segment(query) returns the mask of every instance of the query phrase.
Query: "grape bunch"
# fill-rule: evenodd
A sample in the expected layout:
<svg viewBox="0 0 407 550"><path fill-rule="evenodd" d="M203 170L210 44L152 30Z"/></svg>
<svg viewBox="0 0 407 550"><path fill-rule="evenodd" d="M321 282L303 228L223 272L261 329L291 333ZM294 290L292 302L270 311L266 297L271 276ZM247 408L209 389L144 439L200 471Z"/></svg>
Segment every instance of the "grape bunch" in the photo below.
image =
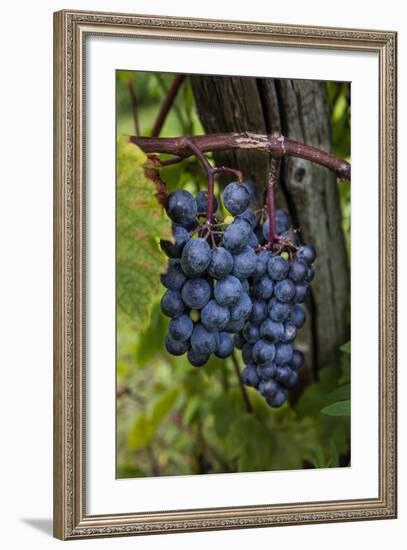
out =
<svg viewBox="0 0 407 550"><path fill-rule="evenodd" d="M166 212L173 222L174 243L162 241L160 245L169 258L168 269L161 277L161 282L167 289L161 301L161 311L171 319L165 344L168 352L173 355L187 354L189 362L194 366L199 367L207 363L212 353L221 359L230 356L234 348L232 335L242 328L251 311L251 300L248 294L249 288L247 266L247 251L240 244L241 239L236 233L239 222L254 239L253 230L247 222L237 217L235 221L224 234L223 238L212 232L211 247L208 242L210 233L206 232L207 238L201 237L191 238L196 231L201 217L206 213L208 199L207 192L200 192L194 197L187 190L176 190L168 196ZM231 183L225 190L223 197L224 203L231 213L243 212L249 207L250 195L245 186ZM253 248L249 248L253 265L256 260L256 255ZM214 197L214 211L219 207ZM233 225L235 229L230 231Z"/></svg>
<svg viewBox="0 0 407 550"><path fill-rule="evenodd" d="M310 245L301 245L297 235L291 228L288 214L282 210L275 211L275 227L278 238L276 246L269 242L269 220L252 208L256 201L255 186L251 181L241 183L232 182L225 187L222 197L223 206L231 215L223 221L214 215L207 221L208 193L202 190L195 197L186 190L176 190L167 197L166 211L173 223L172 228L174 242L161 241L161 247L169 258L167 272L161 275L161 282L167 289L161 300L161 311L171 319L165 344L168 353L177 356L186 354L191 365L198 367L205 365L212 354L223 359L231 355L235 347L242 350L243 360L246 366L242 373L244 383L257 389L272 407L279 407L287 399L287 390L293 387L298 380L297 369L303 365L303 354L292 345L298 330L305 322L305 312L299 304L306 299L314 272L311 265L315 258L315 249ZM217 199L213 196L213 212L218 209Z"/></svg>
<svg viewBox="0 0 407 550"><path fill-rule="evenodd" d="M307 298L309 291L309 284L314 276L314 269L311 265L315 258L315 249L310 245L300 245L291 259L286 252L274 255L269 251L261 252L264 274L253 281L252 292L252 312L241 331L235 335L234 339L236 347L242 350L243 360L246 366L242 373L244 383L257 389L265 398L268 404L273 407L280 407L287 400L287 391L295 386L298 381L297 370L303 365L304 359L302 352L292 346L298 331L305 323L305 311L301 305Z"/></svg>

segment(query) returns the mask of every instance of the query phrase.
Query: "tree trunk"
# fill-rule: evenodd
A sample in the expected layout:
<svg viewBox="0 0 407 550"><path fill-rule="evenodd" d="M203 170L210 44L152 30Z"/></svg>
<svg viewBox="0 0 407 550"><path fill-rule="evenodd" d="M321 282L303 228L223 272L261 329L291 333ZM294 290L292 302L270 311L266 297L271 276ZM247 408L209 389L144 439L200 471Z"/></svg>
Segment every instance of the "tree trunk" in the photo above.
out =
<svg viewBox="0 0 407 550"><path fill-rule="evenodd" d="M349 339L349 299L350 285L348 264L344 238L341 226L341 212L335 174L325 168L301 159L284 158L276 199L278 206L289 210L295 227L299 228L302 240L313 244L317 251L316 276L312 284L312 293L306 305L308 315L305 327L300 332L295 344L305 353L306 359L305 379L316 376L318 369L327 366L338 366L340 361L339 347ZM330 110L325 83L314 81L260 79L240 77L192 76L191 81L197 107L201 121L207 133L248 131L262 133L280 132L287 137L330 151L331 143ZM252 179L260 190L264 189L268 177L269 156L261 152L245 151L233 151L214 154L215 164L239 168L247 179Z"/></svg>

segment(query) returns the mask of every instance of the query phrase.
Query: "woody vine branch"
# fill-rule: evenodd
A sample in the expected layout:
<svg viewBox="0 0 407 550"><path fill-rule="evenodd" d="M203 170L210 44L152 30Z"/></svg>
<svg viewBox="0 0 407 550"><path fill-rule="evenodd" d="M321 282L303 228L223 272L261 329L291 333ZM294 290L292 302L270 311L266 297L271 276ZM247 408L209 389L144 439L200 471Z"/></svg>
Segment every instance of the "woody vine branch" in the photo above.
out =
<svg viewBox="0 0 407 550"><path fill-rule="evenodd" d="M272 134L256 134L248 132L238 133L211 134L195 136L185 136L169 138L131 136L130 141L138 146L147 154L173 154L172 159L161 161L161 166L179 162L195 154L197 149L202 153L231 150L252 150L265 152L275 157L281 158L290 156L304 159L323 166L335 172L338 178L351 181L351 165L346 161L316 147L308 145L289 139L282 135ZM195 147L190 147L192 141Z"/></svg>

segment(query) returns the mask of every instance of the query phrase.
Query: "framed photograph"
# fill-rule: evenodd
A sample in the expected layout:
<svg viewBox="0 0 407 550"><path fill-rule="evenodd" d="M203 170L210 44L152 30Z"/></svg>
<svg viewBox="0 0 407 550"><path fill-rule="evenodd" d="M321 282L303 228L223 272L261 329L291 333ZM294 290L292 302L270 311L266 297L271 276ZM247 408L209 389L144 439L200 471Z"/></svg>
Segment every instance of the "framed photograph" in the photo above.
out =
<svg viewBox="0 0 407 550"><path fill-rule="evenodd" d="M54 304L54 536L63 539L396 518L396 32L329 28L72 11L59 11L54 15Z"/></svg>

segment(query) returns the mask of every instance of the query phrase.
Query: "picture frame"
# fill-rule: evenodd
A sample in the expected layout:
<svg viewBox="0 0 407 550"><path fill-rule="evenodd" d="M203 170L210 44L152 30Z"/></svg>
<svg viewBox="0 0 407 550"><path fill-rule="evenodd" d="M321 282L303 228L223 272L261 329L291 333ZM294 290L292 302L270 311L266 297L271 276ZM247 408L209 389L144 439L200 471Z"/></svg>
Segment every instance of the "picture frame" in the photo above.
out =
<svg viewBox="0 0 407 550"><path fill-rule="evenodd" d="M260 527L395 518L397 513L397 468L396 415L397 411L396 276L397 257L396 244L396 181L397 157L396 153L397 37L395 32L385 31L286 25L64 10L54 14L54 536L62 540L83 538ZM86 191L87 164L86 159L86 42L90 36L106 36L122 40L142 38L157 41L175 41L181 45L190 42L247 47L256 46L350 52L366 52L374 55L378 66L379 129L377 137L378 159L378 296L372 298L378 302L378 377L377 381L378 413L377 431L378 491L375 497L304 502L296 501L279 504L256 504L220 507L215 504L197 508L133 511L90 514L87 509L88 443L87 412L89 383L86 369L87 327L87 237L86 214L92 196L88 197Z"/></svg>

